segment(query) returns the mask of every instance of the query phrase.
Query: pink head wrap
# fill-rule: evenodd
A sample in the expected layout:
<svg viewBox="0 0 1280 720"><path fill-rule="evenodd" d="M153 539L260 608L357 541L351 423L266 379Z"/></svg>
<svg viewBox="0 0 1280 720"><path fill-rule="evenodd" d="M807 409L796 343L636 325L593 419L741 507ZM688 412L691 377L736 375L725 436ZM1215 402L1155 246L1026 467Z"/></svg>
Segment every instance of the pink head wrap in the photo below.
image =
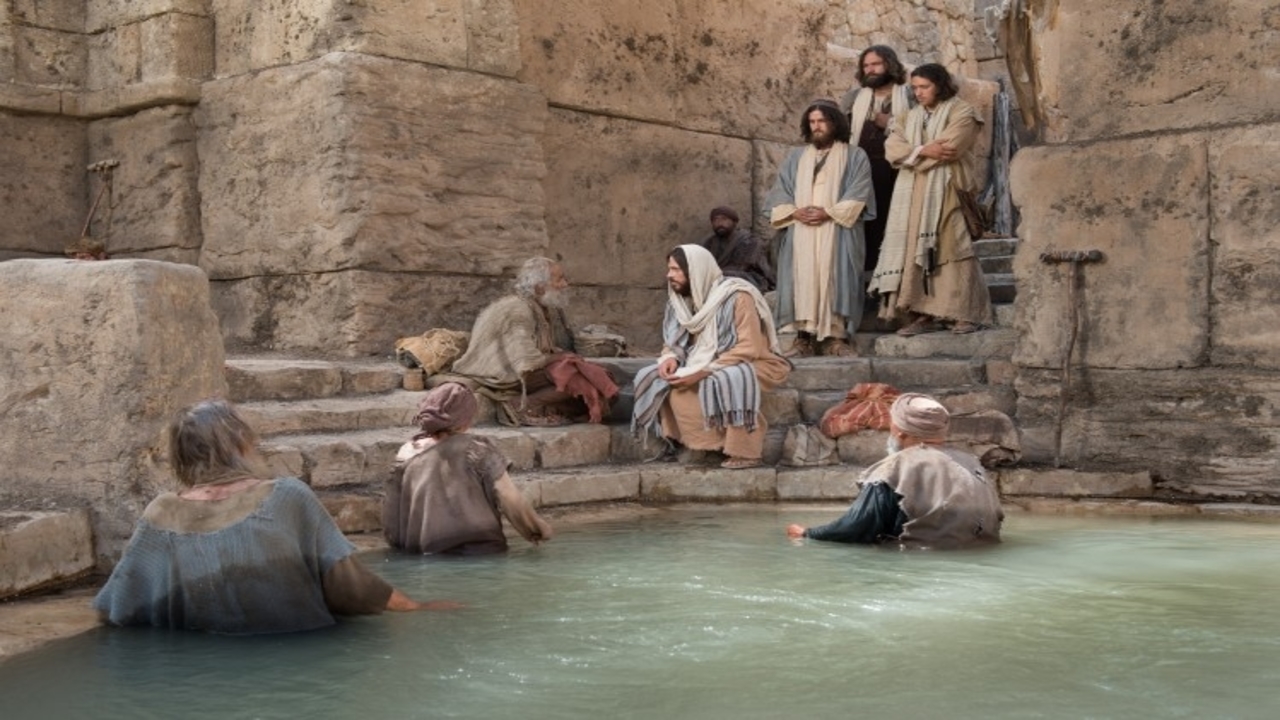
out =
<svg viewBox="0 0 1280 720"><path fill-rule="evenodd" d="M478 411L478 403L472 391L464 385L457 383L445 383L429 391L420 402L418 412L414 419L423 432L419 437L433 435L442 431L466 427L475 419Z"/></svg>
<svg viewBox="0 0 1280 720"><path fill-rule="evenodd" d="M892 424L905 434L927 441L942 442L947 439L950 415L946 408L931 397L917 393L907 393L898 397L889 410Z"/></svg>

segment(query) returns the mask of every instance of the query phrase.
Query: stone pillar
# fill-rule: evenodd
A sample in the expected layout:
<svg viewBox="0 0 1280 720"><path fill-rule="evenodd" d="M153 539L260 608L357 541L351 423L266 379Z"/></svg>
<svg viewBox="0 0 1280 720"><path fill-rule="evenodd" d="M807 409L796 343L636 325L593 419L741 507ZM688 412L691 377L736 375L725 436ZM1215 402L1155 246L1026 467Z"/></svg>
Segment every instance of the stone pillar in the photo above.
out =
<svg viewBox="0 0 1280 720"><path fill-rule="evenodd" d="M80 261L66 260L16 260L0 263L0 438L0 504L17 511L91 507L100 564L109 565L118 556L144 506L162 490L174 487L165 463L164 429L177 410L201 399L225 395L224 358L217 320L210 309L207 279L197 267L142 260Z"/></svg>

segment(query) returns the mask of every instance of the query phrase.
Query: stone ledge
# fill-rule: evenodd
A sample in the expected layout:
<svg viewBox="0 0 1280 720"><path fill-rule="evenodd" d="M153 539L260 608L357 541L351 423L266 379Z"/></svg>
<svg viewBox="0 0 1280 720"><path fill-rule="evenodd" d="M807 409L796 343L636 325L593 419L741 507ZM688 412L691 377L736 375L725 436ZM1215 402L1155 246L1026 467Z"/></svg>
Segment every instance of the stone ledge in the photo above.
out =
<svg viewBox="0 0 1280 720"><path fill-rule="evenodd" d="M92 572L96 565L88 510L77 510L68 512L0 512L0 599L72 581Z"/></svg>
<svg viewBox="0 0 1280 720"><path fill-rule="evenodd" d="M1017 468L999 471L999 484L1002 495L1083 498L1097 497L1104 498L1150 498L1154 492L1154 485L1150 472L1088 472L1065 469L1041 469Z"/></svg>

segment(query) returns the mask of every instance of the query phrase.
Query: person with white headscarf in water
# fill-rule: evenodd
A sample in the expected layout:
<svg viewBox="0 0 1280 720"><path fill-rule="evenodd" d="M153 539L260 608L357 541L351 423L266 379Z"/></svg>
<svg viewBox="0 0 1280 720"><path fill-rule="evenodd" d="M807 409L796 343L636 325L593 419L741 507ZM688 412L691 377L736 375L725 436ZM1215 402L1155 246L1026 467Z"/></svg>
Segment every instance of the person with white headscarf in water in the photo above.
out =
<svg viewBox="0 0 1280 720"><path fill-rule="evenodd" d="M712 254L700 245L681 245L669 253L667 260L668 299L663 322L664 347L657 363L641 370L635 378L635 401L632 430L653 432L693 450L718 451L728 456L720 466L728 469L742 469L761 465L766 424L760 409L761 393L785 381L792 366L781 354L773 320L763 296L749 281L723 275Z"/></svg>
<svg viewBox="0 0 1280 720"><path fill-rule="evenodd" d="M847 514L823 526L807 528L794 523L786 528L789 537L863 544L895 544L906 547L952 548L999 542L1003 516L997 491L976 457L961 450L945 447L949 426L949 411L934 399L919 393L902 394L891 406L888 457L866 469L857 481L862 488Z"/></svg>

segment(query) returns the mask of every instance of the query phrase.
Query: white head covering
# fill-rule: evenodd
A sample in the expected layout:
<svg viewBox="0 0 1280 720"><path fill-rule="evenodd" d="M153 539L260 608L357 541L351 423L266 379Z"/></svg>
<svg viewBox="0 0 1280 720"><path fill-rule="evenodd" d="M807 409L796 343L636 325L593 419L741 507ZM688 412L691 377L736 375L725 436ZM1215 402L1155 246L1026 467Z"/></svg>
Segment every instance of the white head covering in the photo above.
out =
<svg viewBox="0 0 1280 720"><path fill-rule="evenodd" d="M771 349L780 354L776 331L771 312L764 298L752 284L739 278L724 276L714 256L701 245L687 244L678 247L684 252L688 267L687 278L691 294L687 299L672 288L668 289L669 303L681 327L696 338L683 367L676 372L677 376L688 375L707 368L715 360L719 335L717 316L722 304L738 292L749 292L766 329Z"/></svg>

